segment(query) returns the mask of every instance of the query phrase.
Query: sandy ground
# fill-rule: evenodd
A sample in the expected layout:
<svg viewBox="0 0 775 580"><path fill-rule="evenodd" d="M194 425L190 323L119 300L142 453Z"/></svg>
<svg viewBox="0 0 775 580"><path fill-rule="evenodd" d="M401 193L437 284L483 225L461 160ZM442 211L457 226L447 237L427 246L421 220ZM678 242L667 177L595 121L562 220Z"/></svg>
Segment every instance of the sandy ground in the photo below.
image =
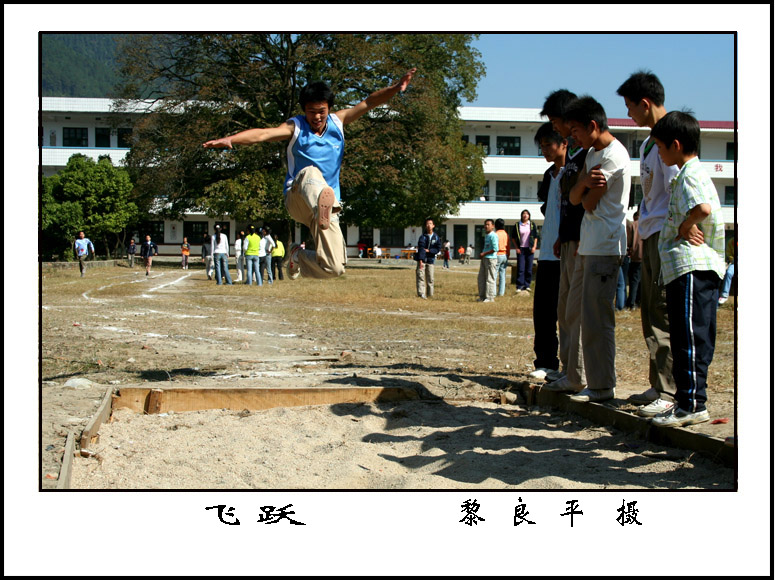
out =
<svg viewBox="0 0 775 580"><path fill-rule="evenodd" d="M303 323L305 312L276 313L259 305L220 317L227 299L197 271L159 270L149 278L115 267L86 282L58 277L50 292L43 291L44 360L68 359L49 337L79 337L101 346L84 369L44 370L42 420L43 488L53 486L67 431L79 434L96 410L107 388L153 383L153 387L258 386L402 386L431 392L438 400L377 404L348 404L270 409L261 411L212 410L154 416L118 409L111 422L102 426L94 457L75 459L71 487L79 489L439 489L465 488L600 489L733 489L735 471L689 451L658 447L612 428L597 426L579 417L527 406L498 404L499 394L525 378L527 369L496 369L486 373L466 372L466 348L443 348L430 359L416 355L410 340L377 341L365 335L360 343L320 335ZM287 355L307 355L308 361L287 364L261 361ZM345 346L354 354L341 361L314 361L314 356L339 354ZM619 385L617 407L627 409L626 396L640 385ZM722 437L731 433L732 424L709 426L696 426ZM76 387L65 386L70 379L87 376L94 382ZM720 413L733 418L731 392L725 407ZM382 316L408 316L412 312L382 312ZM271 300L283 301L280 292Z"/></svg>

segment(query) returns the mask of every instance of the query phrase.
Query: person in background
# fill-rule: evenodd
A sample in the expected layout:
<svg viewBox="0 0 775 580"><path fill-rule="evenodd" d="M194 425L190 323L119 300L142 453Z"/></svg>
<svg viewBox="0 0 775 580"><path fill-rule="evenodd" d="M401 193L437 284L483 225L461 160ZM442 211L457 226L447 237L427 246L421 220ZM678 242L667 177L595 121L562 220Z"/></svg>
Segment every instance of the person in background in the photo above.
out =
<svg viewBox="0 0 775 580"><path fill-rule="evenodd" d="M496 291L496 275L498 242L498 238L495 232L495 227L493 219L486 219L484 223L485 231L485 237L483 250L480 254L480 266L478 278L479 302L494 302Z"/></svg>
<svg viewBox="0 0 775 580"><path fill-rule="evenodd" d="M132 238L127 248L127 256L130 268L133 268L137 247L133 238Z"/></svg>
<svg viewBox="0 0 775 580"><path fill-rule="evenodd" d="M211 246L211 255L214 262L216 279L217 285L221 285L224 277L228 286L233 284L228 267L229 247L228 235L222 233L220 225L215 225L215 233L212 237Z"/></svg>
<svg viewBox="0 0 775 580"><path fill-rule="evenodd" d="M628 220L626 225L627 229L627 234L628 254L630 261L628 272L628 278L629 290L625 307L629 309L640 308L640 292L641 268L643 249L643 245L638 230L639 212L636 210L633 216L633 220Z"/></svg>
<svg viewBox="0 0 775 580"><path fill-rule="evenodd" d="M141 247L141 255L144 259L146 271L146 276L148 276L150 272L153 257L158 255L158 247L156 243L152 241L150 235L146 235L145 241Z"/></svg>
<svg viewBox="0 0 775 580"><path fill-rule="evenodd" d="M441 250L441 241L438 235L434 233L435 224L432 218L426 218L424 225L424 233L419 237L417 250L414 255L414 258L417 263L416 272L416 288L418 297L422 299L433 296L434 292L434 279L435 259L437 255Z"/></svg>
<svg viewBox="0 0 775 580"><path fill-rule="evenodd" d="M506 285L506 277L508 262L508 253L510 249L510 241L508 233L505 230L505 223L503 219L499 218L495 220L495 228L498 239L498 246L496 270L497 280L496 284L497 290L497 296L504 296Z"/></svg>
<svg viewBox="0 0 775 580"><path fill-rule="evenodd" d="M719 306L726 303L728 299L733 279L735 275L735 259L737 244L735 237L733 235L729 240L726 246L726 260L728 264L723 281L721 290L718 301Z"/></svg>
<svg viewBox="0 0 775 580"><path fill-rule="evenodd" d="M181 266L183 270L188 270L188 263L190 252L190 245L187 241L187 237L184 237L181 246Z"/></svg>
<svg viewBox="0 0 775 580"><path fill-rule="evenodd" d="M84 232L80 231L73 247L75 255L79 262L80 276L84 278L86 267L85 263L90 254L94 256L94 247L91 241L86 237Z"/></svg>
<svg viewBox="0 0 775 580"><path fill-rule="evenodd" d="M202 257L202 260L205 265L205 269L208 280L212 280L213 268L212 251L212 243L210 235L204 233L203 237L201 253Z"/></svg>
<svg viewBox="0 0 775 580"><path fill-rule="evenodd" d="M272 236L275 246L271 252L271 256L272 274L275 279L283 280L282 264L285 254L284 244L278 238L277 234L273 234Z"/></svg>
<svg viewBox="0 0 775 580"><path fill-rule="evenodd" d="M244 245L245 233L242 229L236 237L234 245L237 273L237 277L236 282L243 282L243 272L245 267L244 252Z"/></svg>
<svg viewBox="0 0 775 580"><path fill-rule="evenodd" d="M518 266L517 293L526 292L530 292L530 287L532 279L533 260L537 246L538 238L537 228L531 219L531 215L528 209L524 209L521 214L520 222L516 225L516 236L514 242L516 246Z"/></svg>
<svg viewBox="0 0 775 580"><path fill-rule="evenodd" d="M266 272L263 279L267 280L269 284L272 284L274 279L272 272L272 252L275 247L275 243L271 235L271 230L267 225L264 229L264 233L262 241L263 247L263 263L261 267L262 273Z"/></svg>
<svg viewBox="0 0 775 580"><path fill-rule="evenodd" d="M259 256L261 243L261 236L257 233L254 225L248 225L248 234L245 239L244 251L246 264L246 284L251 286L254 276L258 286L263 286L263 279L260 270L260 260Z"/></svg>

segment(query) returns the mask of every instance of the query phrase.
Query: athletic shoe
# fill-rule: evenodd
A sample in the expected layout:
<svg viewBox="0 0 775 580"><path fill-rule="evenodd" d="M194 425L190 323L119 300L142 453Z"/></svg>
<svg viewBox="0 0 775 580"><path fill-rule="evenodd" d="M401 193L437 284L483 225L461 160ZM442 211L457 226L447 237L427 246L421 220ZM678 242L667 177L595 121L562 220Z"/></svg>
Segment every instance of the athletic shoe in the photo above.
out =
<svg viewBox="0 0 775 580"><path fill-rule="evenodd" d="M545 379L550 369L542 368L538 368L530 373L529 372L529 376L536 379L541 380Z"/></svg>
<svg viewBox="0 0 775 580"><path fill-rule="evenodd" d="M576 402L600 402L613 399L615 395L615 388L595 390L587 388L578 393L570 396L570 399Z"/></svg>
<svg viewBox="0 0 775 580"><path fill-rule="evenodd" d="M547 384L542 387L545 390L553 392L568 392L577 393L585 388L583 385L575 385L571 383L567 377L563 377Z"/></svg>
<svg viewBox="0 0 775 580"><path fill-rule="evenodd" d="M654 417L652 424L659 427L677 427L710 421L708 410L704 410L693 413L674 407L671 411L663 415Z"/></svg>
<svg viewBox="0 0 775 580"><path fill-rule="evenodd" d="M728 301L728 297L726 296L720 296L718 300L718 304L721 305Z"/></svg>
<svg viewBox="0 0 775 580"><path fill-rule="evenodd" d="M291 248L289 253L290 257L287 268L288 274L289 279L294 280L298 278L300 274L300 266L296 258L296 253L300 250L301 246L298 244L292 244Z"/></svg>
<svg viewBox="0 0 775 580"><path fill-rule="evenodd" d="M643 406L638 409L637 414L642 417L653 417L670 411L675 407L675 403L664 400L660 398L647 405Z"/></svg>
<svg viewBox="0 0 775 580"><path fill-rule="evenodd" d="M559 370L555 370L547 369L547 374L546 372L545 380L551 382L556 381L566 376L565 372Z"/></svg>
<svg viewBox="0 0 775 580"><path fill-rule="evenodd" d="M494 302L494 299L490 298L486 298L488 299L485 299L481 302L487 303Z"/></svg>
<svg viewBox="0 0 775 580"><path fill-rule="evenodd" d="M628 401L634 404L639 405L646 405L660 399L659 392L652 387L640 394L632 395L628 398Z"/></svg>
<svg viewBox="0 0 775 580"><path fill-rule="evenodd" d="M325 230L330 227L331 215L333 207L336 201L335 192L331 187L325 187L320 193L318 199L318 214L317 218L320 229Z"/></svg>

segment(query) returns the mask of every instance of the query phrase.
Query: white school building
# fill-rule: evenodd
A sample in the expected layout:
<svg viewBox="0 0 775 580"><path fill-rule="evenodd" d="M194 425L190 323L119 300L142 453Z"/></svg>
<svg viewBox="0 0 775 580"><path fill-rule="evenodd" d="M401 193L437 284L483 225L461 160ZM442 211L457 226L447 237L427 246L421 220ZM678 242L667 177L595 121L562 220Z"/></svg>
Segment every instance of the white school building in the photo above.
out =
<svg viewBox="0 0 775 580"><path fill-rule="evenodd" d="M509 228L517 222L523 209L529 210L539 229L543 221L537 194L542 177L549 165L544 159L534 141L536 130L547 120L539 115L540 108L460 107L459 113L463 126L463 138L484 148L486 153L483 164L486 183L479 200L462 204L457 215L448 215L436 228L437 234L452 241L453 247L473 245L478 252L483 240L484 220L502 218ZM73 154L79 153L96 160L99 156L109 155L115 166L121 165L128 151L133 117L144 114L144 106L140 103L130 112L112 113L112 99L43 97L40 103L41 168L43 176L52 176L62 169ZM700 159L716 187L723 210L728 237L732 235L736 197L735 177L735 127L732 121L701 121ZM147 231L137 232L143 239L147 232L157 242L161 255L177 255L184 236L188 237L194 254L204 233L212 233L215 223L222 224L232 242L234 231L247 225L224 216L212 218L203 214L189 213L181 220L168 220L149 215L144 227ZM358 256L357 243L362 240L370 247L375 243L399 256L401 248L416 246L422 224L406 228L365 228L349 224L345 230L349 256ZM628 211L628 219L632 216L642 196L639 174L639 146L650 130L636 126L632 119L608 118L609 130L629 150L632 161L632 206ZM302 241L302 228L297 225L293 241Z"/></svg>

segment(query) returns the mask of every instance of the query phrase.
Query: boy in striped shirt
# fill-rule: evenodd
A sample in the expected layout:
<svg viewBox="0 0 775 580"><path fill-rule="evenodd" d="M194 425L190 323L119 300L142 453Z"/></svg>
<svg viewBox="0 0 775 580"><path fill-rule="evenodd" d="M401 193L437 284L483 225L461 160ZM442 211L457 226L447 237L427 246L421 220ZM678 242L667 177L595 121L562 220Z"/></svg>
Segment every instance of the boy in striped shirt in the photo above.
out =
<svg viewBox="0 0 775 580"><path fill-rule="evenodd" d="M684 112L674 111L667 114L653 127L651 135L656 142L660 157L667 166L677 165L680 171L671 183L668 213L659 240L662 279L665 286L673 363L673 374L676 384L676 406L653 419L653 424L662 427L682 426L708 421L706 385L707 371L714 354L719 285L724 273L724 224L717 192L697 155L700 138L699 124L693 116Z"/></svg>

